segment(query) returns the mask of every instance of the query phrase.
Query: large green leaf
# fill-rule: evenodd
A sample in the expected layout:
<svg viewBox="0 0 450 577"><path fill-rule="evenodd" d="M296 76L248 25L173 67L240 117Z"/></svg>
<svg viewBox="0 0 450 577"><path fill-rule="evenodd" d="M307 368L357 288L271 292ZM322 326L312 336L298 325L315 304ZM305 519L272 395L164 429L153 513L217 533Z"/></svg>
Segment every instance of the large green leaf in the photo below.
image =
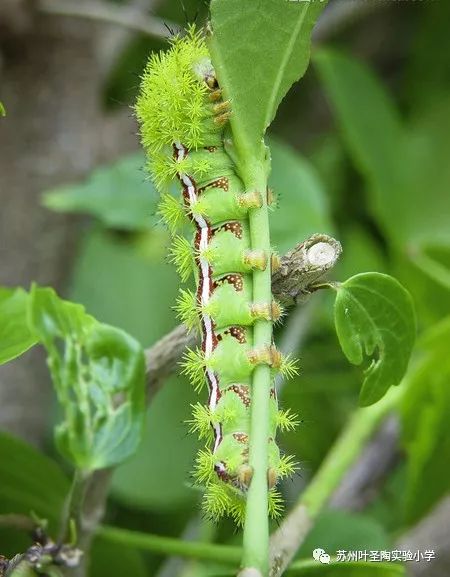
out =
<svg viewBox="0 0 450 577"><path fill-rule="evenodd" d="M53 523L58 520L66 496L69 490L70 483L56 463L26 443L4 432L0 436L0 514L18 513L28 515L33 511L38 517L48 519Z"/></svg>
<svg viewBox="0 0 450 577"><path fill-rule="evenodd" d="M43 204L53 210L61 212L71 212L86 213L96 217L109 227L122 230L145 230L151 228L155 222L155 211L157 195L152 184L145 176L142 170L144 159L141 154L135 154L121 159L113 165L100 168L94 171L86 182L77 184L63 186L45 193L43 197Z"/></svg>
<svg viewBox="0 0 450 577"><path fill-rule="evenodd" d="M30 319L33 329L48 351L48 362L59 401L64 411L64 421L56 428L56 439L59 450L80 469L93 470L117 464L135 452L140 440L144 416L145 362L142 348L137 341L121 330L98 322L92 317L86 314L82 306L59 299L53 289L34 287L31 292Z"/></svg>
<svg viewBox="0 0 450 577"><path fill-rule="evenodd" d="M406 522L413 523L425 515L442 496L450 491L450 439L448 432L450 409L450 358L448 354L450 339L450 317L447 318L427 332L418 343L421 354L408 379L408 392L402 404L402 438L408 454L406 488Z"/></svg>
<svg viewBox="0 0 450 577"><path fill-rule="evenodd" d="M450 212L450 197L448 190L450 183L450 169L447 161L448 137L450 126L450 110L446 101L432 107L423 118L417 120L407 129L401 121L394 103L381 82L363 63L338 52L323 49L314 53L314 60L347 144L356 165L368 179L374 213L387 234L389 242L411 252L420 244L441 243L450 244L450 228L447 223Z"/></svg>
<svg viewBox="0 0 450 577"><path fill-rule="evenodd" d="M373 272L358 274L336 286L337 294L335 304L335 325L340 344L345 354L351 363L358 365L362 363L365 355L371 357L370 365L365 369L365 376L360 395L360 404L364 406L372 404L381 398L391 385L398 385L406 372L415 337L415 315L411 297L398 281L387 275Z"/></svg>
<svg viewBox="0 0 450 577"><path fill-rule="evenodd" d="M271 238L278 251L282 253L292 248L297 243L318 232L332 234L333 228L330 217L329 207L324 188L314 167L291 148L277 140L270 139L270 146L272 158L272 169L269 180L269 184L273 189L275 194L280 196L277 208L270 214L271 230ZM297 210L300 205L302 210Z"/></svg>
<svg viewBox="0 0 450 577"><path fill-rule="evenodd" d="M244 2L240 0L211 0L211 19L213 31L210 41L210 46L213 62L226 97L231 99L233 110L231 122L236 145L244 157L260 158L261 151L260 146L265 131L275 115L278 106L292 84L304 74L309 61L311 32L315 21L327 2L316 0L305 2L292 2L276 0L256 0Z"/></svg>
<svg viewBox="0 0 450 577"><path fill-rule="evenodd" d="M36 340L35 336L31 334L28 326L27 317L28 295L22 288L12 289L4 288L0 287L0 364L10 361L23 353L35 344Z"/></svg>

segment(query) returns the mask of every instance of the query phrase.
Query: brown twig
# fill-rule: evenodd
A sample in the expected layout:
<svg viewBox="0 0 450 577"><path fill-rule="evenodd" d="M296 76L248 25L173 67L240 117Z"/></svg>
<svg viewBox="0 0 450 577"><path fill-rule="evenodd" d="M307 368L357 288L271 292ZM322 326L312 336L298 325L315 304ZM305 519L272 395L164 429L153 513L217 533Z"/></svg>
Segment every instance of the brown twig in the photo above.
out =
<svg viewBox="0 0 450 577"><path fill-rule="evenodd" d="M65 16L83 19L93 20L128 28L147 35L158 38L167 38L169 35L169 29L178 29L177 25L165 19L164 20L147 14L141 9L137 9L129 6L123 6L117 5L101 0L92 0L83 4L77 0L38 0L37 5L38 11L45 14L57 16Z"/></svg>

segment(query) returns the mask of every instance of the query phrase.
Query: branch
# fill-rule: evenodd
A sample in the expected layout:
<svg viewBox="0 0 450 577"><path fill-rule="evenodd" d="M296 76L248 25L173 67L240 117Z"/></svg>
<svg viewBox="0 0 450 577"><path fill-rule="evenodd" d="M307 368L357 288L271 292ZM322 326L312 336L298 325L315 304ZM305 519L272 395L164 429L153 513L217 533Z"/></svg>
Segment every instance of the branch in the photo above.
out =
<svg viewBox="0 0 450 577"><path fill-rule="evenodd" d="M284 305L288 306L304 300L312 289L305 280L305 276L313 283L326 273L335 263L341 253L341 247L338 241L328 235L315 234L299 244L281 258L280 267L272 276L272 292L274 297ZM186 347L193 347L197 342L196 334L188 333L184 326L180 325L160 340L152 347L146 351L147 367L147 383L149 398L153 397L165 379L174 372L177 363L181 358Z"/></svg>
<svg viewBox="0 0 450 577"><path fill-rule="evenodd" d="M400 399L405 393L405 386L391 389L379 402L372 406L358 409L354 414L327 456L316 474L301 496L297 504L273 534L270 541L270 558L271 566L270 577L278 577L282 575L311 528L317 516L323 509L347 473L365 448L367 443L384 417L396 407Z"/></svg>
<svg viewBox="0 0 450 577"><path fill-rule="evenodd" d="M92 0L87 3L81 3L77 0L38 0L37 5L37 10L42 13L55 16L66 16L97 21L129 28L134 31L158 38L166 38L169 34L169 29L178 29L177 25L165 19L164 20L144 13L142 10L127 6L122 6L100 0Z"/></svg>

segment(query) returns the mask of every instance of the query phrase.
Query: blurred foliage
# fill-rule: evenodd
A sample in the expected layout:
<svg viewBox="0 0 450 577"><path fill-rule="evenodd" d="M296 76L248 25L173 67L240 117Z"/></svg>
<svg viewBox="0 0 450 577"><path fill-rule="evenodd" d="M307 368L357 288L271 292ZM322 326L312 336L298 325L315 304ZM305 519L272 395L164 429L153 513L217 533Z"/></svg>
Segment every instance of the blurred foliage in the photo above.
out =
<svg viewBox="0 0 450 577"><path fill-rule="evenodd" d="M402 409L402 441L407 454L366 510L358 515L325 511L300 552L307 559L313 548L390 549L399 533L418 521L448 492L450 449L447 432L450 413L448 356L450 300L450 170L448 160L450 137L448 22L450 2L403 3L398 10L387 9L390 28L406 22L415 33L396 38L386 49L388 60L369 47L349 31L336 38L341 50L327 46L314 51L313 64L304 83L285 100L275 129L292 143L302 142L301 152L277 138L271 138L272 168L270 182L278 198L278 208L272 212L273 242L281 253L316 231L336 235L345 250L332 278L342 280L362 272L375 271L394 275L411 293L417 313L420 339L403 386L410 388ZM156 221L154 192L141 170L142 156L136 155L95 171L86 183L64 187L45 198L54 209L89 213L96 220L85 223L72 276L70 298L81 303L101 321L124 329L147 347L176 325L174 306L179 280L166 259L169 235ZM165 384L149 407L144 440L136 456L116 470L107 522L166 535L179 535L196 511L199 495L189 487L189 474L197 445L184 423L195 396L186 380L178 374ZM281 435L280 445L301 461L300 477L282 486L289 506L319 465L357 402L362 379L360 369L349 365L341 351L332 323L332 298L316 294L307 337L300 350L302 374L284 385L280 404L298 413L302 422L298 432ZM69 485L57 465L21 442L4 435L0 436L0 513L34 511L54 523ZM132 103L140 72L150 49L159 48L162 43L136 36L121 54L103 90L107 104ZM158 556L114 548L105 541L97 541L94 549L92 576L103 577L112 562L120 573L157 576ZM24 537L1 530L2 553L11 554L23 549ZM178 2L162 2L157 13L183 24L184 16ZM225 523L218 528L217 541L229 544L236 539L232 525ZM1 294L0 306L21 306L21 295ZM193 20L198 2L185 2L189 20ZM363 35L371 36L371 18L360 24ZM390 569L372 564L369 569L387 577ZM213 571L204 565L190 575L211 575ZM352 569L358 577L369 575L366 567ZM11 342L9 358L21 353ZM335 575L331 566L316 574ZM353 575L347 567L340 574Z"/></svg>

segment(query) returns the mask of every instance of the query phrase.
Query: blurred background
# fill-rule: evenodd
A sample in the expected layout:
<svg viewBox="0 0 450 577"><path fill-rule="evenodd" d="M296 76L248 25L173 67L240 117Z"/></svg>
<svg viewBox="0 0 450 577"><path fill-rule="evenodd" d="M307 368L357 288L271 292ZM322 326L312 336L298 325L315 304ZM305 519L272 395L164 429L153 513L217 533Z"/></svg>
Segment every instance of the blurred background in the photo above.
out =
<svg viewBox="0 0 450 577"><path fill-rule="evenodd" d="M380 271L395 275L413 295L418 321L418 341L408 376L411 392L399 417L385 424L360 472L363 480L341 488L299 554L309 559L312 549L435 549L436 560L407 564L410 575L445 576L450 575L450 441L448 435L450 407L450 82L448 30L450 4L444 0L406 1L332 0L320 19L314 37L312 62L306 75L282 103L269 135L273 161L271 181L280 205L272 214L274 244L281 254L315 232L329 233L342 242L344 252L332 278L340 281L361 271ZM141 72L150 52L164 48L168 36L193 21L203 24L209 7L198 0L0 0L0 99L7 113L0 121L0 285L29 287L32 281L55 287L61 295L81 303L99 320L124 328L148 348L177 324L173 307L180 281L166 257L169 237L155 215L157 196L143 169L144 162L132 110ZM144 442L136 456L116 470L107 511L107 523L154 533L230 543L239 539L231 523L212 528L199 514L199 494L188 485L197 443L184 424L197 397L184 377L169 378L150 405ZM280 346L300 357L301 376L282 385L281 404L300 414L301 428L280 438L281 447L296 455L302 466L301 474L282 488L289 507L313 474L356 405L363 373L348 364L339 348L332 321L332 296L319 294L291 314L277 336ZM34 349L21 358L0 368L0 428L26 441L57 461L51 433L56 413L43 353ZM98 538L95 544L91 576L100 577L126 571L136 577L207 576L211 568L118 547ZM18 484L15 493L0 485L0 513L37 508ZM61 462L44 477L39 503L58 499L67 465ZM23 547L20 535L0 530L0 553L11 555ZM2 454L0 442L0 478L14 479L14 453ZM26 460L32 478L35 453L31 450Z"/></svg>

